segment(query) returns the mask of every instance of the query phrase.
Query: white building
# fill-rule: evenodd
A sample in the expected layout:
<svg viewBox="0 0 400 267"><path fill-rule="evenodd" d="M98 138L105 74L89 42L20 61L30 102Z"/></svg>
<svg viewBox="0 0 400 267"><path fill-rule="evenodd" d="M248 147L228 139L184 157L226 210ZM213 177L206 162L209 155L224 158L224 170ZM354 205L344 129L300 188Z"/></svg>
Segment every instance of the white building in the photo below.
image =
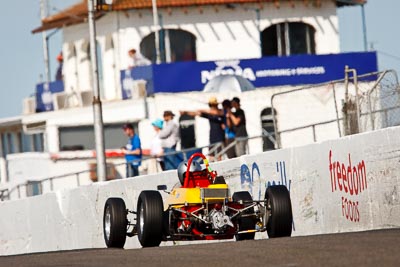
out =
<svg viewBox="0 0 400 267"><path fill-rule="evenodd" d="M100 87L103 106L106 148L114 152L126 142L120 127L123 123L130 122L136 124L144 148L149 148L152 137L151 121L162 116L163 110L171 110L177 114L182 110L205 108L209 97L216 95L219 101L237 96L241 98L247 118L247 129L251 137L263 134L261 119L265 110L271 108L271 98L274 94L292 89L294 85L290 81L279 86L256 86L257 90L246 92L205 93L198 90L177 93L157 90L154 76L154 92L146 98L141 90L131 99L123 99L123 83L121 77L130 66L128 50L135 49L153 62L155 66L165 67L170 71L183 62L195 61L211 65L228 60L227 67L232 67L232 61L252 61L273 59L281 65L271 72L263 72L266 79L275 72L296 69L285 61L289 56L338 54L337 59L346 61L346 56L339 54L339 31L336 9L344 2L363 5L366 1L300 0L280 0L270 1L248 0L180 0L170 1L158 0L159 26L153 23L151 0L116 0L111 11L97 11L96 18ZM28 180L41 180L45 178L89 169L94 160L90 151L94 150L92 100L92 76L89 43L89 28L87 22L87 2L83 1L43 20L41 26L33 31L35 33L57 28L62 29L64 40L62 49L64 58L64 91L52 94L48 99L55 110L44 112L36 112L38 99L25 99L24 115L0 121L2 157L0 161L1 188L10 189ZM326 107L340 102L340 97L345 94L341 85L336 100L321 101L321 109L318 115L314 112L281 122L286 125L308 123L311 115L319 118L312 121L335 118L334 110ZM91 182L87 173L77 178L67 177L58 187L54 185L56 179L47 180L34 190L39 192ZM196 146L208 146L208 121L196 117ZM160 38L160 59L164 64L156 66L155 33L158 29ZM250 153L261 152L263 148L262 139L256 139L250 142ZM123 165L116 167L115 177L123 177ZM307 71L313 70L314 57L308 59ZM118 164L124 162L123 158L115 157L109 161ZM173 77L166 77L165 81L175 79L174 83L179 83L179 73ZM338 136L327 129L325 139ZM295 104L303 106L316 95ZM363 61L356 59L348 65L356 64L363 65ZM36 194L29 192L17 193L21 196ZM335 55L331 55L328 60L335 61ZM323 68L320 75L330 70ZM75 148L80 152L69 151ZM322 119L321 114L327 115Z"/></svg>

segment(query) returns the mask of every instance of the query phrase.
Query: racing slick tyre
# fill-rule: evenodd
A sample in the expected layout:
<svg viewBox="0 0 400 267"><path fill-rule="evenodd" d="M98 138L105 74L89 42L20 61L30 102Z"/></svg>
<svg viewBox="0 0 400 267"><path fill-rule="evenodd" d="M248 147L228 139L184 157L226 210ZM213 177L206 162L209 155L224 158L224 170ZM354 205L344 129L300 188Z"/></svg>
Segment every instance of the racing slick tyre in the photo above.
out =
<svg viewBox="0 0 400 267"><path fill-rule="evenodd" d="M267 208L270 212L268 221L267 226L267 231L269 238L282 237L286 237L291 236L293 216L292 215L292 209L289 191L285 186L281 185L274 185L276 186L271 186L266 189L265 198L267 201Z"/></svg>
<svg viewBox="0 0 400 267"><path fill-rule="evenodd" d="M140 244L144 247L151 247L158 246L161 242L163 234L163 203L161 195L158 191L142 191L139 197L137 207L137 229L138 237Z"/></svg>
<svg viewBox="0 0 400 267"><path fill-rule="evenodd" d="M123 248L126 240L127 226L127 215L126 206L124 200L120 198L108 198L105 204L103 219L103 230L105 242L107 247L112 248Z"/></svg>
<svg viewBox="0 0 400 267"><path fill-rule="evenodd" d="M238 219L238 231L253 230L255 229L255 222L254 218L250 217L242 217ZM245 201L253 201L252 197L248 191L242 191L240 192L236 192L232 195L232 199L234 202ZM253 240L255 236L255 232L250 232L252 233L248 233L236 234L235 237L237 241L248 240ZM254 208L249 208L251 209L246 210L243 215L254 214ZM252 204L250 204L245 204L245 206L248 206Z"/></svg>

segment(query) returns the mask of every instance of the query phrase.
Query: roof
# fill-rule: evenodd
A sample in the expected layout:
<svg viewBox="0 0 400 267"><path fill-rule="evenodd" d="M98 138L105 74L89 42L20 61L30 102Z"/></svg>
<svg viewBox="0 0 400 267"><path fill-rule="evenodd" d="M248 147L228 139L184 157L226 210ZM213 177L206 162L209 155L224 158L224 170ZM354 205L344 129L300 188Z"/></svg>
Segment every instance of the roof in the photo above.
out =
<svg viewBox="0 0 400 267"><path fill-rule="evenodd" d="M338 8L339 7L343 6L356 5L363 5L367 3L367 0L336 0Z"/></svg>
<svg viewBox="0 0 400 267"><path fill-rule="evenodd" d="M82 0L82 2L76 4L66 9L48 17L42 20L42 25L31 32L36 33L52 29L68 26L85 22L87 18L88 9L87 4L87 0ZM196 6L217 5L239 4L250 3L258 3L261 5L267 2L275 2L278 7L280 2L299 2L304 2L305 4L314 2L317 4L322 2L320 1L332 1L330 0L157 0L157 8L182 7ZM112 6L112 10L148 9L152 8L152 0L114 0L114 4ZM336 0L337 6L366 4L367 0ZM96 18L98 18L105 14L104 11L96 11Z"/></svg>
<svg viewBox="0 0 400 267"><path fill-rule="evenodd" d="M81 23L87 21L88 11L87 4L87 0L83 0L82 2L71 6L61 11L42 20L42 25L36 29L32 30L32 33L36 33L52 29L61 28L65 26L68 26ZM96 19L97 18L103 15L99 11L96 15Z"/></svg>

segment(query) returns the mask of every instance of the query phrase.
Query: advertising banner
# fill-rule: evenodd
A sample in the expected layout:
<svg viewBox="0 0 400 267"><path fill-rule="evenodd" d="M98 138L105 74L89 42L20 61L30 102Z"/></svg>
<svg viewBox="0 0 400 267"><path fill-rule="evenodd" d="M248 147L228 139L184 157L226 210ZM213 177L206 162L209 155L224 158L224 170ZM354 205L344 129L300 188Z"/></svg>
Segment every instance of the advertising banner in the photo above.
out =
<svg viewBox="0 0 400 267"><path fill-rule="evenodd" d="M50 111L54 110L52 94L55 93L64 91L64 85L63 81L53 81L55 82L37 84L36 89L36 112L39 112Z"/></svg>
<svg viewBox="0 0 400 267"><path fill-rule="evenodd" d="M121 79L123 91L129 91L130 79L143 79L147 81L148 87L148 93L173 92L202 91L206 83L218 75L233 74L241 76L249 80L256 87L262 87L292 85L303 85L316 84L344 78L344 71L346 64L351 68L356 69L359 75L377 71L377 57L375 52L361 52L357 53L349 53L322 55L301 55L282 57L265 57L257 59L232 60L220 61L198 62L179 62L168 64L161 64L135 68L121 72Z"/></svg>

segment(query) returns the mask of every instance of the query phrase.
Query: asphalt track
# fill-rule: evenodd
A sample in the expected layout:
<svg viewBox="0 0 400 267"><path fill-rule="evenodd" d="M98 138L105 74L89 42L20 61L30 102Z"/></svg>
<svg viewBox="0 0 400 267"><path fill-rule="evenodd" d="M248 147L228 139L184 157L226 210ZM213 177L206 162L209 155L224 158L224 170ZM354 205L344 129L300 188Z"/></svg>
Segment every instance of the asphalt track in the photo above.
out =
<svg viewBox="0 0 400 267"><path fill-rule="evenodd" d="M235 242L214 243L168 247L123 250L119 249L95 249L42 253L14 256L0 257L0 266L93 266L97 267L102 266L201 266L205 267L218 266L240 266L244 267L257 266L372 266L384 267L389 266L400 266L400 229L382 230L311 236Z"/></svg>

